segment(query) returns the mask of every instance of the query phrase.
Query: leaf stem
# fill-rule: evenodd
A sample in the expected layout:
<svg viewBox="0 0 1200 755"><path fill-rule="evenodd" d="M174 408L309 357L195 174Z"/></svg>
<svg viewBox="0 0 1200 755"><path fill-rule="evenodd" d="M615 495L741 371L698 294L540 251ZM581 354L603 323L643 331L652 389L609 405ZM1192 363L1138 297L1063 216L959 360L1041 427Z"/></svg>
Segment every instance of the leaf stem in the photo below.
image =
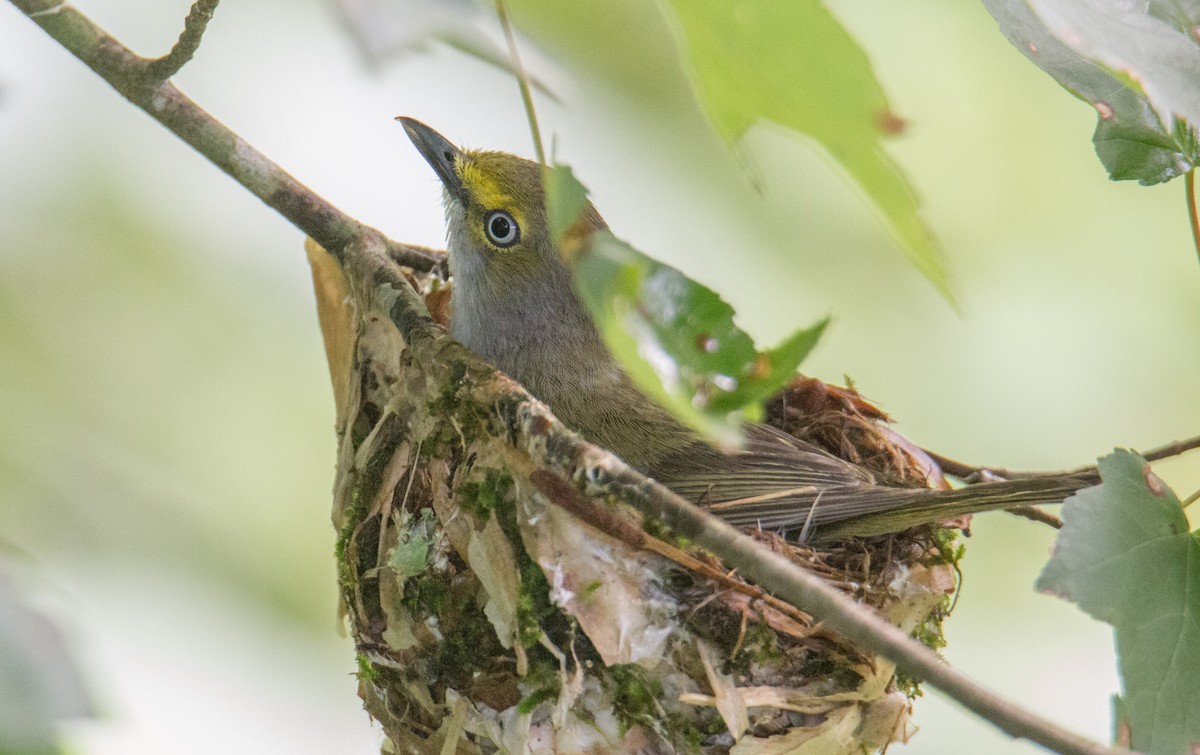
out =
<svg viewBox="0 0 1200 755"><path fill-rule="evenodd" d="M1193 168L1185 174L1185 191L1194 246L1200 260L1200 218L1198 215L1195 188L1195 168Z"/></svg>
<svg viewBox="0 0 1200 755"><path fill-rule="evenodd" d="M517 77L519 87L529 123L536 157L541 164L546 165L547 163L527 73L524 68L520 57L504 0L496 0L497 14L505 36L514 71Z"/></svg>

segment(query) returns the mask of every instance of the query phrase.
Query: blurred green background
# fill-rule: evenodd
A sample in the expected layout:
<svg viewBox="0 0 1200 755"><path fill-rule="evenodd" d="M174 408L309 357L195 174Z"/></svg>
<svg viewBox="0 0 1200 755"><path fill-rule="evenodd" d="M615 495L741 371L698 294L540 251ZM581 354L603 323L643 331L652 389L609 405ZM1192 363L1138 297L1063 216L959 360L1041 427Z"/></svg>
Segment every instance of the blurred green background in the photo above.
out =
<svg viewBox="0 0 1200 755"><path fill-rule="evenodd" d="M8 4L0 6L0 568L63 628L103 713L64 728L67 747L79 753L377 752L379 738L355 696L353 648L335 632L335 584L329 511L334 457L333 408L300 234L102 83ZM1188 233L1181 181L1151 189L1108 182L1089 144L1094 115L1011 49L981 5L928 0L830 5L866 49L907 131L891 148L924 199L924 215L947 249L965 311L957 315L898 253L880 223L829 163L803 143L772 129L754 129L732 156L699 118L656 5L629 1L589 4L518 0L513 16L544 50L527 47L527 63L560 100L538 99L543 126L619 235L721 291L739 309L741 325L767 344L829 312L835 321L805 371L836 382L846 373L923 445L964 460L1023 469L1083 465L1116 445L1144 449L1200 431L1200 273ZM221 6L197 58L176 79L181 87L231 127L344 210L404 241L440 246L443 230L437 182L391 118L418 117L462 144L530 153L523 111L512 78L440 43L421 54L369 65L328 4L259 0ZM947 627L949 661L994 689L1081 733L1107 740L1116 676L1109 628L1031 587L1053 537L1046 528L998 513L975 519L959 607ZM894 753L1026 753L1037 748L1008 740L932 691L916 705L917 737ZM163 53L178 33L188 2L88 0L79 7L141 53ZM1200 486L1200 456L1158 465L1162 476L1184 496Z"/></svg>

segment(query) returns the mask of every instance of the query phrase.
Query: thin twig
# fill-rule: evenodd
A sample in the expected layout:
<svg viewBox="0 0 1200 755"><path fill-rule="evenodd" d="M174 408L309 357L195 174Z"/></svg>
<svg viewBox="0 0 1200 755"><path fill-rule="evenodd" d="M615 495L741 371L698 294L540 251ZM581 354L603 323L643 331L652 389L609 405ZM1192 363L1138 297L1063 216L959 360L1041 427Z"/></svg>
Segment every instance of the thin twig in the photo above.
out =
<svg viewBox="0 0 1200 755"><path fill-rule="evenodd" d="M532 98L528 76L523 66L518 50L504 0L496 0L496 9L507 43L509 53L516 76L529 123L536 156L539 162L543 165L547 164L536 113Z"/></svg>
<svg viewBox="0 0 1200 755"><path fill-rule="evenodd" d="M1033 472L989 466L979 466L957 461L923 448L944 473L958 478L972 484L997 480L1005 480L1024 479L1040 477L1055 477L1070 473L1065 471L1059 472ZM1078 468L1075 473L1085 473L1090 471L1098 475L1098 469L1094 466Z"/></svg>
<svg viewBox="0 0 1200 755"><path fill-rule="evenodd" d="M1006 510L1008 513L1040 523L1048 525L1056 529L1060 529L1064 526L1062 519L1035 506L1019 506Z"/></svg>
<svg viewBox="0 0 1200 755"><path fill-rule="evenodd" d="M1062 471L1032 472L985 466L978 466L954 460L931 451L924 450L945 473L961 479L969 479L979 481L998 478L1007 480L1045 477L1072 476L1095 476L1098 481L1098 469L1095 464ZM1148 462L1156 462L1200 448L1200 436L1195 436L1184 440L1174 441L1154 448L1141 454Z"/></svg>
<svg viewBox="0 0 1200 755"><path fill-rule="evenodd" d="M1190 495L1182 501L1181 507L1185 509L1189 507L1198 500L1200 500L1200 490L1196 490Z"/></svg>
<svg viewBox="0 0 1200 755"><path fill-rule="evenodd" d="M1160 461L1167 458L1180 455L1186 452L1200 448L1200 436L1196 436L1182 441L1175 441L1153 449L1143 454L1143 456L1147 461L1152 462Z"/></svg>
<svg viewBox="0 0 1200 755"><path fill-rule="evenodd" d="M444 281L449 278L446 251L428 247L393 241L386 238L388 256L399 265L431 273ZM412 264L412 260L420 260L421 266ZM423 266L427 260L432 261L431 265L427 267Z"/></svg>
<svg viewBox="0 0 1200 755"><path fill-rule="evenodd" d="M193 57L200 45L203 34L220 0L196 0L185 19L184 28L177 41L168 54L149 62L148 69L151 76L158 80L163 81L172 77Z"/></svg>

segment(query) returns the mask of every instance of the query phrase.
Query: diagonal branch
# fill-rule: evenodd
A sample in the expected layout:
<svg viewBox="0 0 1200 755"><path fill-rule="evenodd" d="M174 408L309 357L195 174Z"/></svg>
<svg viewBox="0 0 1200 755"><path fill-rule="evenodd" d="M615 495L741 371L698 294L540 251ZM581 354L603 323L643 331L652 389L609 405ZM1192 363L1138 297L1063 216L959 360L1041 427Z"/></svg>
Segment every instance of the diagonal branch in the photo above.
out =
<svg viewBox="0 0 1200 755"><path fill-rule="evenodd" d="M278 166L168 82L155 80L151 71L153 61L137 55L108 34L69 3L52 0L11 0L12 3L137 107L138 106L341 260L342 250L352 240L368 234L379 239L393 259L417 270L430 270L440 263L441 257L425 249L388 240L381 233L348 216Z"/></svg>
<svg viewBox="0 0 1200 755"><path fill-rule="evenodd" d="M417 359L446 359L480 376L471 390L474 405L488 407L498 429L545 469L587 496L617 496L711 551L744 576L866 648L893 660L899 668L939 689L1014 737L1026 738L1062 753L1095 755L1121 752L1072 734L991 693L944 664L937 655L865 607L840 594L817 577L625 465L611 453L587 443L561 425L545 408L514 382L490 368L435 326L396 261L426 271L438 263L438 257L420 248L396 244L341 212L273 163L169 83L154 81L148 72L152 62L131 52L69 4L50 0L11 0L17 7L120 92L335 255L353 279L370 283L374 307L397 326Z"/></svg>

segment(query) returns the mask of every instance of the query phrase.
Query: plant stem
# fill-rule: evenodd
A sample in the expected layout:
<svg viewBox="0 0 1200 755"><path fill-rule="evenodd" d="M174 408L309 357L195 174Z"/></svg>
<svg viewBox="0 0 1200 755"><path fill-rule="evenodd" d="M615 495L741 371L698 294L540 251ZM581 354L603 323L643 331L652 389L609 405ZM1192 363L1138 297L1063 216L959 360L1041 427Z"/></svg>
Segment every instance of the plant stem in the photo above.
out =
<svg viewBox="0 0 1200 755"><path fill-rule="evenodd" d="M1195 190L1195 167L1185 174L1185 191L1194 246L1197 252L1198 258L1200 258L1200 218L1198 214Z"/></svg>
<svg viewBox="0 0 1200 755"><path fill-rule="evenodd" d="M496 9L506 40L511 61L518 80L519 87L529 123L536 157L541 164L546 165L547 163L527 73L524 68L520 57L504 0L496 0Z"/></svg>

